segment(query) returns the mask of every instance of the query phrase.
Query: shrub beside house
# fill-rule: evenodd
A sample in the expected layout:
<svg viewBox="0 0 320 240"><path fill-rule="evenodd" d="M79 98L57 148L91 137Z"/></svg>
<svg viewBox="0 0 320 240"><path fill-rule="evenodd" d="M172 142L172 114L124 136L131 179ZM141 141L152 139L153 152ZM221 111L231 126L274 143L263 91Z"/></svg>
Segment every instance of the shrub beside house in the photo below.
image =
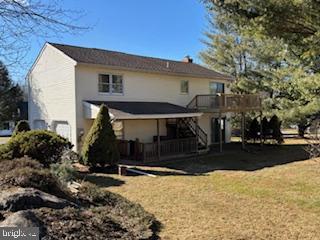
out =
<svg viewBox="0 0 320 240"><path fill-rule="evenodd" d="M109 113L108 109L106 105L102 104L99 112L85 140L82 148L81 157L84 164L89 166L93 169L97 167L103 167L107 165L112 166L116 165L119 160L119 153L116 140L116 137L113 130Z"/></svg>

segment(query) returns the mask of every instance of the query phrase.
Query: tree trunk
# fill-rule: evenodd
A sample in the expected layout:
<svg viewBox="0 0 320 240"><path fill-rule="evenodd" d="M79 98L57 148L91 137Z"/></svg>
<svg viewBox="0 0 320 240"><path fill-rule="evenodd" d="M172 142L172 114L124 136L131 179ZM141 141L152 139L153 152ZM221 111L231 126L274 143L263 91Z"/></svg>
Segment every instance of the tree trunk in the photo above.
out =
<svg viewBox="0 0 320 240"><path fill-rule="evenodd" d="M304 137L306 129L310 126L309 125L303 124L298 124L298 133L299 137L305 138Z"/></svg>

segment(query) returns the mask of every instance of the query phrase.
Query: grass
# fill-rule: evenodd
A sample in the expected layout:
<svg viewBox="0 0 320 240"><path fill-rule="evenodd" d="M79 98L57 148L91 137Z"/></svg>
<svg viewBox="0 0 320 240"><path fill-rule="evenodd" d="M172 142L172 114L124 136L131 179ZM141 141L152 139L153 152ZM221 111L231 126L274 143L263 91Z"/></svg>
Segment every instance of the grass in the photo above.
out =
<svg viewBox="0 0 320 240"><path fill-rule="evenodd" d="M162 239L319 239L320 233L320 159L308 160L300 140L296 141L292 139L283 146L250 147L248 152L239 152L239 144L226 146L226 151L223 155L219 154L176 162L164 163L152 166L144 166L140 168L160 176L155 178L144 176L128 176L106 175L122 182L122 184L97 184L102 187L106 185L108 190L118 193L132 201L141 204L147 212L153 213L163 225L163 229L160 234ZM104 181L103 175L99 174L98 181Z"/></svg>

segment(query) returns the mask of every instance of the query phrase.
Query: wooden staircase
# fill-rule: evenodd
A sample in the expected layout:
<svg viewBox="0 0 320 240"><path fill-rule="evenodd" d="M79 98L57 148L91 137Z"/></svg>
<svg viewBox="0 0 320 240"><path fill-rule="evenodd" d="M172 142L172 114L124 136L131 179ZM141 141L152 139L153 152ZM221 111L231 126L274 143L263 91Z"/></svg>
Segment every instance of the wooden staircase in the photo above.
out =
<svg viewBox="0 0 320 240"><path fill-rule="evenodd" d="M198 134L198 149L200 150L207 149L208 145L207 135L203 129L199 126L197 125L195 120L191 118L183 119L183 118L177 120L177 137L179 138L183 138L196 137Z"/></svg>

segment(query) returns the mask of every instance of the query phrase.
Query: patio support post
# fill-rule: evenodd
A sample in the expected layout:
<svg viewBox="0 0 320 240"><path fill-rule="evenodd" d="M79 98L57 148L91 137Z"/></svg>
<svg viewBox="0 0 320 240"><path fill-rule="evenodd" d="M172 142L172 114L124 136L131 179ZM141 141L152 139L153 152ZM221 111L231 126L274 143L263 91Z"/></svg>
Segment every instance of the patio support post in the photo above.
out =
<svg viewBox="0 0 320 240"><path fill-rule="evenodd" d="M245 148L245 113L243 112L241 112L241 133L242 147L243 151Z"/></svg>
<svg viewBox="0 0 320 240"><path fill-rule="evenodd" d="M195 120L196 126L196 152L198 152L199 148L198 150L199 146L199 131L198 122L198 118L197 116Z"/></svg>
<svg viewBox="0 0 320 240"><path fill-rule="evenodd" d="M160 142L160 128L159 130L160 126L159 123L159 119L157 119L157 146L158 160L160 161L161 154L160 153L161 149Z"/></svg>
<svg viewBox="0 0 320 240"><path fill-rule="evenodd" d="M223 149L221 148L223 148L223 144L222 131L222 123L221 125L222 121L222 114L220 110L219 112L219 149L220 153L221 153Z"/></svg>

